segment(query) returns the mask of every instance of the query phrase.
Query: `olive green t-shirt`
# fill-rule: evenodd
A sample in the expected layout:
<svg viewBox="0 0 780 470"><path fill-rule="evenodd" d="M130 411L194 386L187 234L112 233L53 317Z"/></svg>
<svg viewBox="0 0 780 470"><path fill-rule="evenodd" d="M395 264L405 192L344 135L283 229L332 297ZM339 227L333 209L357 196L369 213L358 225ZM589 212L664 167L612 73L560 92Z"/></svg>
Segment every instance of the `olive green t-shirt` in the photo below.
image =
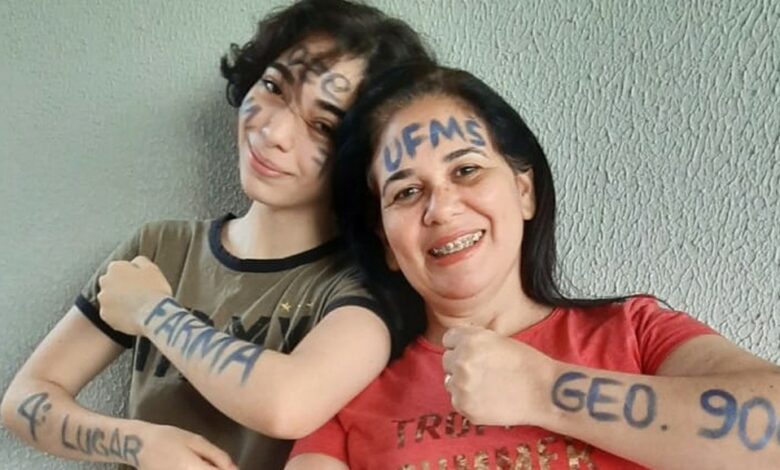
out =
<svg viewBox="0 0 780 470"><path fill-rule="evenodd" d="M358 279L357 269L349 262L342 243L337 240L283 259L261 260L235 258L221 244L221 233L224 223L235 216L229 215L212 221L165 221L146 224L131 238L117 248L94 274L76 301L76 305L99 328L118 343L133 350L133 367L128 409L129 418L176 426L200 434L227 452L241 469L282 469L292 442L267 437L246 428L224 415L210 404L201 395L146 338L129 336L112 329L99 318L98 290L98 277L104 273L109 262L115 260L130 260L139 255L146 256L159 266L172 287L173 295L179 303L218 329L269 349L290 352L306 333L330 311L341 306L358 305L379 313L376 303Z"/></svg>

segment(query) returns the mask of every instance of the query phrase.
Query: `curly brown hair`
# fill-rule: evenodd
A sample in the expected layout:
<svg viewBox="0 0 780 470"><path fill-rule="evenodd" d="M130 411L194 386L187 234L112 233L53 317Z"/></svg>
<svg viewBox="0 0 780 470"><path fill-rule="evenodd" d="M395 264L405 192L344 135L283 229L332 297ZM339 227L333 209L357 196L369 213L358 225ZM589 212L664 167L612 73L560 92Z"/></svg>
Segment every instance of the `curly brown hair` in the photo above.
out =
<svg viewBox="0 0 780 470"><path fill-rule="evenodd" d="M406 61L433 61L433 56L420 37L410 26L401 20L389 17L378 9L357 2L344 0L301 0L288 7L273 12L259 22L254 36L245 45L231 44L229 53L221 58L221 73L227 80L226 97L231 106L238 107L249 90L257 82L268 65L282 53L310 36L322 34L331 37L336 43L335 56L349 55L366 59L365 77L369 79L390 67Z"/></svg>

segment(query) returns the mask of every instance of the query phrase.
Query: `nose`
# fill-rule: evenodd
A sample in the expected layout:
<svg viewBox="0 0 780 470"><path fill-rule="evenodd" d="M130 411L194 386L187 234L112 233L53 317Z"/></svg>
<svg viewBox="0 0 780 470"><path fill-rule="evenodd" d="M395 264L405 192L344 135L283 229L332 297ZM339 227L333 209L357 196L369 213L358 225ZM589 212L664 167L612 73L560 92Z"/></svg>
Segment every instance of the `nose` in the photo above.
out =
<svg viewBox="0 0 780 470"><path fill-rule="evenodd" d="M456 189L451 185L443 185L435 188L431 191L424 210L423 221L424 225L444 224L451 220L452 217L461 213L463 209L462 201Z"/></svg>
<svg viewBox="0 0 780 470"><path fill-rule="evenodd" d="M287 108L278 109L269 115L267 120L260 129L264 142L267 147L275 147L284 152L289 152L293 147L295 136L295 130L297 117L291 109Z"/></svg>

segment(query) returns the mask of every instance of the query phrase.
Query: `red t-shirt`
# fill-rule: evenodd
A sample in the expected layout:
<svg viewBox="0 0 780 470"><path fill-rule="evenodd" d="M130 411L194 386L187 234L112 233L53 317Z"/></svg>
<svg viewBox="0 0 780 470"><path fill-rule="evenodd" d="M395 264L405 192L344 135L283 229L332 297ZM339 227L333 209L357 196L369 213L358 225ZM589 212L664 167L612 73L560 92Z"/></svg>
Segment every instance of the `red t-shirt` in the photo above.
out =
<svg viewBox="0 0 780 470"><path fill-rule="evenodd" d="M392 364L358 396L321 428L296 443L291 456L307 453L323 453L347 463L352 470L387 470L544 469L629 469L642 467L573 439L532 426L474 426L453 410L448 393L443 386L442 349L420 338L406 349L403 356ZM653 298L637 297L620 304L593 308L556 308L546 319L512 336L559 361L588 367L621 372L652 375L673 349L691 338L714 331L685 314L661 309Z"/></svg>

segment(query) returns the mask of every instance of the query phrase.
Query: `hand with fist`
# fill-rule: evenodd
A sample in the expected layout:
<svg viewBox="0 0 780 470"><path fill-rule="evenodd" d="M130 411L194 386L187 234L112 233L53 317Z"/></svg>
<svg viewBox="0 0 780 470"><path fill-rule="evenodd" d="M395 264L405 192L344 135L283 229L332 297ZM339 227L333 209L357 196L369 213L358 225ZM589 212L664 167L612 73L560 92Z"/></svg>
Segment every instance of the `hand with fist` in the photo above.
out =
<svg viewBox="0 0 780 470"><path fill-rule="evenodd" d="M152 309L163 299L172 295L171 287L159 268L146 257L139 256L130 261L115 261L110 263L105 274L99 278L100 292L97 297L100 305L100 317L113 328L129 335L140 335L142 331L142 323Z"/></svg>
<svg viewBox="0 0 780 470"><path fill-rule="evenodd" d="M443 356L443 365L445 373L445 386L451 397L453 407L473 423L485 425L515 425L519 424L538 425L544 409L549 387L545 388L554 370L554 360L531 347L514 339L502 336L490 330L476 327L464 327L449 329L442 339L446 351Z"/></svg>

